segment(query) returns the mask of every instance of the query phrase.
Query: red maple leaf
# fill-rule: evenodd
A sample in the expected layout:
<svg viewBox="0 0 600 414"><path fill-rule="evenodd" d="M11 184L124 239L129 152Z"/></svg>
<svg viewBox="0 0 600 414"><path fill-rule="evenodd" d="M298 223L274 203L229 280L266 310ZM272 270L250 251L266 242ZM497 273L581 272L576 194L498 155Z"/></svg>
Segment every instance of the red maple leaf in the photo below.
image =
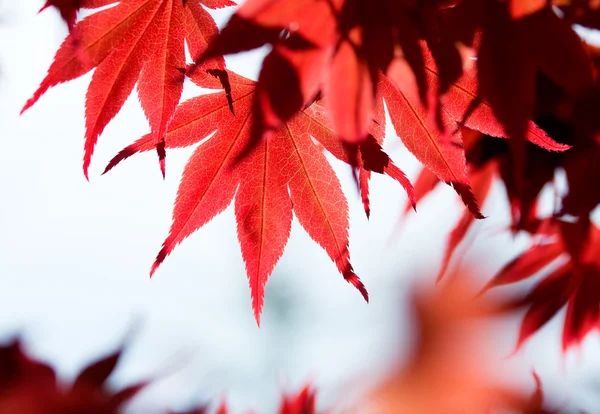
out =
<svg viewBox="0 0 600 414"><path fill-rule="evenodd" d="M542 222L536 234L541 240L509 263L489 282L485 289L518 282L531 278L561 257L566 259L539 282L523 300L514 301L519 306L525 305L529 307L522 323L518 340L518 347L555 316L560 309L567 305L567 313L564 323L562 343L564 351L573 346L578 345L587 334L600 326L600 230L583 218L577 222L571 223L547 219Z"/></svg>
<svg viewBox="0 0 600 414"><path fill-rule="evenodd" d="M315 399L315 391L307 384L297 395L284 395L277 414L317 414Z"/></svg>
<svg viewBox="0 0 600 414"><path fill-rule="evenodd" d="M406 191L410 205L415 206L414 190L410 182L403 173L392 161L386 153L382 150L382 146L385 134L385 113L382 99L378 99L373 118L369 128L369 133L366 140L356 146L346 145L338 140L334 132L334 128L325 108L320 103L311 105L308 109L312 119L307 125L309 132L318 142L325 149L337 158L358 168L358 183L365 212L368 218L370 214L369 183L372 172L388 175L398 181Z"/></svg>
<svg viewBox="0 0 600 414"><path fill-rule="evenodd" d="M478 85L476 68L471 64L456 81L446 86L444 93L441 97L440 120L448 132L454 132L451 143L443 143L443 132L439 130L429 120L429 114L415 99L411 99L411 93L399 88L391 88L391 82L386 82L386 78L382 76L380 91L385 97L392 121L398 135L407 147L419 160L426 167L443 181L453 185L475 217L482 218L472 193L466 171L463 143L460 134L464 130L457 127L456 123L490 136L506 138L507 134L502 125L497 120L491 108L484 99L477 98ZM550 151L565 151L571 146L557 143L531 121L529 121L526 137L531 142ZM439 73L433 55L424 42L421 42L429 94L436 92L440 85ZM428 193L435 185L434 177L428 171L422 179L417 181L417 201ZM466 221L471 220L465 217L462 227L466 231ZM485 199L477 197L480 202Z"/></svg>
<svg viewBox="0 0 600 414"><path fill-rule="evenodd" d="M72 385L66 386L57 380L55 372L51 367L28 356L23 350L19 341L15 341L8 345L0 347L0 411L4 414L74 414L78 413L99 414L116 414L147 384L138 383L117 391L109 390L106 386L106 381L116 367L122 351L117 351L87 366L77 377Z"/></svg>
<svg viewBox="0 0 600 414"><path fill-rule="evenodd" d="M437 175L439 179L451 185L461 197L465 204L476 218L483 218L471 189L467 175L466 161L460 132L447 113L442 111L442 121L447 131L458 131L451 135L443 135L433 122L428 122L428 113L410 94L395 87L390 80L382 75L379 88L382 96L386 102L394 128L404 144L425 166Z"/></svg>
<svg viewBox="0 0 600 414"><path fill-rule="evenodd" d="M503 125L498 121L490 105L483 99L478 96L478 87L477 71L475 65L468 65L461 76L445 87L445 91L441 98L441 111L442 121L454 131L458 128L449 122L449 118L460 125L493 137L504 138L509 137ZM541 129L530 120L527 126L526 137L528 141L540 147L550 151L563 152L572 146L558 143L551 138ZM436 168L430 157L417 157L429 170L424 169L416 183L416 198L417 202L430 192L436 185L438 181L432 173ZM432 91L438 89L440 84L439 73L433 56L430 50L422 42L424 59L424 65L427 75L428 88ZM426 125L426 115L421 109L421 115L417 124ZM399 128L414 128L415 123L411 123L407 126L405 122L400 123ZM469 148L477 146L477 139L474 139L471 144L465 145L468 154ZM453 153L460 157L460 152L456 148ZM461 222L470 221L465 216ZM463 176L462 180L463 184L468 181ZM483 202L484 198L477 197L478 201ZM413 113L419 113L418 107ZM402 133L398 132L398 136L402 137ZM455 146L461 145L459 140ZM399 112L395 119L401 115ZM422 129L426 132L426 126Z"/></svg>
<svg viewBox="0 0 600 414"><path fill-rule="evenodd" d="M442 109L449 114L453 120L463 126L492 137L507 138L508 135L503 126L497 119L491 107L486 100L478 96L478 87L477 69L474 64L468 64L455 82L450 83L441 97ZM526 138L530 142L547 150L561 152L572 147L557 142L550 137L530 119L527 126ZM440 82L439 77L439 71L431 51L423 44L424 63L429 87L435 90Z"/></svg>
<svg viewBox="0 0 600 414"><path fill-rule="evenodd" d="M106 126L119 111L137 83L140 102L152 129L153 139L159 153L162 171L164 175L164 159L163 142L165 133L182 93L186 63L184 42L195 60L205 50L209 38L217 33L217 27L203 5L214 8L235 5L229 0L122 0L118 5L91 15L75 25L59 49L45 78L38 89L25 105L22 112L28 109L52 86L78 78L96 67L86 95L86 129L83 167L86 177L96 141ZM204 68L223 71L224 63L223 58L218 58ZM102 5L107 2L80 3L80 5Z"/></svg>
<svg viewBox="0 0 600 414"><path fill-rule="evenodd" d="M339 144L321 105L314 104L287 122L286 126L270 139L262 141L250 155L237 162L239 154L246 146L250 137L253 96L257 84L229 71L234 112L230 111L225 92L203 95L184 102L178 109L165 137L166 148L186 147L196 143L215 132L210 138L199 145L186 166L175 203L171 230L152 268L152 274L175 246L226 208L235 197L235 211L238 227L238 236L249 279L255 316L258 323L262 309L265 284L287 243L290 232L293 211L301 224L313 239L324 248L346 280L354 285L368 299L366 290L350 264L348 246L348 206L337 177L324 156L312 141L311 136L340 159L349 162L349 156ZM373 138L359 148L361 167L370 171L388 174L403 184L410 194L412 187L402 172L392 162ZM154 146L151 133L123 150L108 164L107 171L124 159L138 152L151 150Z"/></svg>
<svg viewBox="0 0 600 414"><path fill-rule="evenodd" d="M469 169L469 179L473 187L475 196L480 203L485 203L493 179L500 179L505 185L510 204L513 221L512 226L513 230L527 230L532 223L531 221L535 216L538 197L543 187L554 178L554 171L565 159L561 152L572 147L554 141L531 122L531 132L528 136L531 142L535 142L545 149L552 149L553 152L543 151L538 147L528 145L528 155L522 191L518 193L515 188L512 160L507 143L466 128L461 128L465 141L466 156ZM462 242L474 222L472 214L466 211L461 217L449 236L438 277L438 281L444 274L457 248ZM424 167L415 183L415 193L417 202L427 196L440 182L438 178ZM476 111L485 110L485 102L482 102ZM564 154L568 158L573 155L572 150ZM407 205L405 214L411 206ZM494 124L491 120L487 125Z"/></svg>

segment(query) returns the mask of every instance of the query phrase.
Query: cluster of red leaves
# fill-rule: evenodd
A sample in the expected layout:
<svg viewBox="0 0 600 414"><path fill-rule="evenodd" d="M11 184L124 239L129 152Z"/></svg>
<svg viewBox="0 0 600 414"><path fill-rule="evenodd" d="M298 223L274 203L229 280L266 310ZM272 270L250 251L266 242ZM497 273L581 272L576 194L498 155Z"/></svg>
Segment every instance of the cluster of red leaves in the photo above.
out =
<svg viewBox="0 0 600 414"><path fill-rule="evenodd" d="M600 200L600 191L587 189L588 167L598 176L596 135L600 128L595 115L600 96L594 65L585 45L570 27L573 22L598 27L598 14L591 1L555 1L564 16L560 18L547 0L247 0L219 33L206 9L234 5L228 0L123 0L72 25L76 12L80 7L96 8L116 2L111 0L54 1L47 4L58 7L72 27L36 94L27 102L24 111L52 86L76 78L96 68L87 94L84 169L86 174L97 138L122 106L135 84L152 131L116 155L106 170L136 152L157 149L164 174L165 149L200 144L186 166L174 208L172 227L152 268L152 274L177 244L225 209L234 198L238 235L249 279L255 316L259 321L266 282L287 244L293 212L310 236L326 250L342 275L368 299L366 290L351 266L348 247L348 206L338 180L319 147L359 170L357 178L367 216L370 212L369 181L372 171L391 176L405 188L412 207L440 181L452 186L469 209L450 238L445 265L475 218L483 218L477 203L485 199L494 176L500 176L506 183L516 228L536 232L538 221L534 220L537 195L559 165L566 169L570 187L560 213L586 218ZM389 113L394 129L405 146L427 167L417 181L416 191L381 148L385 130L384 106ZM226 70L223 55L257 48L271 44L256 84ZM200 86L224 91L194 98L178 106L185 75ZM568 126L568 133L552 125L536 126L551 119ZM194 63L186 66L185 44Z"/></svg>
<svg viewBox="0 0 600 414"><path fill-rule="evenodd" d="M600 327L600 231L596 226L580 221L574 223L545 219L540 224L534 235L539 236L537 241L525 252L506 265L489 283L487 288L518 282L530 278L555 261L560 265L541 280L524 299L517 301L517 307L526 304L529 308L522 323L518 342L519 346L547 322L554 317L561 308L567 307L562 339L563 349L579 344L590 331ZM556 260L564 256L564 260Z"/></svg>
<svg viewBox="0 0 600 414"><path fill-rule="evenodd" d="M600 141L599 137L600 125L597 114L600 102L600 89L581 58L568 60L563 63L555 62L552 70L535 71L527 84L535 104L529 109L532 116L552 138L573 148L563 153L542 151L530 145L524 146L521 162L505 143L491 138L495 135L464 122L465 149L470 181L478 201L485 201L493 180L499 180L504 184L511 210L513 231L524 231L532 235L533 242L530 249L505 266L485 288L515 283L534 276L556 261L561 265L551 272L523 299L514 301L517 306L525 304L530 307L522 323L518 343L518 347L567 305L567 311L563 334L563 349L578 345L587 333L600 327L600 297L595 293L600 283L600 273L597 259L600 246L597 227L591 222L590 215L600 202L600 191L595 183L600 176ZM555 1L563 16L562 24L582 24L591 28L599 28L600 16L591 1ZM555 171L560 168L566 172L568 188L556 205L551 217L540 217L537 210L541 191L548 185L554 185ZM438 279L442 277L457 247L464 239L474 220L466 211L449 236L441 270ZM417 200L423 199L439 182L429 171L423 170L416 182L415 191ZM540 40L540 47L529 51L544 55L548 66L551 59L559 59L560 54L547 51L541 47L554 47L566 40L565 38ZM577 41L592 53L593 71L599 68L595 48ZM522 19L529 22L540 18L541 11ZM523 165L520 170L514 167L520 161ZM513 96L513 102L521 101Z"/></svg>

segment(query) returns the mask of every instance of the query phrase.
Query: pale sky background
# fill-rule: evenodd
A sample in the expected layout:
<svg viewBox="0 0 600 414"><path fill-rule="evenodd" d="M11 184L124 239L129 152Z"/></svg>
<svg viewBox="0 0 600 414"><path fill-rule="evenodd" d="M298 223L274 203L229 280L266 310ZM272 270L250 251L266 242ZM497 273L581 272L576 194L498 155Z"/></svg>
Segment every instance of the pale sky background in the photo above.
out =
<svg viewBox="0 0 600 414"><path fill-rule="evenodd" d="M372 303L366 305L359 294L344 280L326 255L294 220L291 239L267 286L262 325L258 330L252 315L248 285L236 235L233 211L231 207L179 246L150 281L147 272L170 226L172 205L183 167L193 149L168 152L166 181L161 179L154 152L135 157L105 176L99 176L106 163L120 149L149 130L135 93L100 137L87 183L82 172L85 91L92 74L51 89L35 106L19 118L19 110L41 82L67 29L53 9L37 15L43 0L1 1L0 9L0 341L22 334L31 353L52 364L66 381L72 379L83 365L117 347L134 324L138 328L112 381L116 387L155 375L161 376L128 410L153 414L166 407L182 409L226 396L235 412L251 409L272 413L282 390L294 390L311 380L319 390L319 401L325 406L349 391L366 386L357 381L381 375L391 360L410 352L411 331L405 298L416 278L432 286L448 233L462 211L457 197L449 187L438 188L400 228L395 225L407 199L398 183L378 175L372 181L372 218L367 222L349 169L333 159L350 205L352 263L369 290ZM506 371L520 384L533 388L529 372L534 367L543 379L547 393L564 405L592 410L600 406L600 351L597 332L587 338L580 351L573 352L565 359L560 356L560 332L564 310L516 355L503 361ZM509 222L501 188L497 185L495 194L483 208L489 218L479 225L478 240L464 254L485 264L481 276L482 283L528 242L497 231ZM417 176L418 164L402 147L390 129L385 147L411 179ZM261 53L226 58L229 68L256 79ZM496 341L498 358L505 358L514 346L519 325L506 323ZM233 9L214 13L221 26ZM185 99L198 92L186 84Z"/></svg>

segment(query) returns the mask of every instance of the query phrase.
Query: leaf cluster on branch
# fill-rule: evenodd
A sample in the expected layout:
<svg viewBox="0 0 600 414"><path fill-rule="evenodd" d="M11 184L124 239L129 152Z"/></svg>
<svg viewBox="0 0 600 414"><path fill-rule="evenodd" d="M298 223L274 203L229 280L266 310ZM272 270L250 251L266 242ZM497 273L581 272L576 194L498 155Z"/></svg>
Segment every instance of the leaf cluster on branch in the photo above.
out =
<svg viewBox="0 0 600 414"><path fill-rule="evenodd" d="M468 209L450 236L441 275L475 219L484 218L478 206L486 200L492 181L499 178L506 187L515 229L550 240L536 245L494 279L490 287L528 278L560 255L568 257L568 263L547 277L524 300L531 306L521 332L521 342L553 316L564 305L568 306L564 345L573 345L600 322L600 298L589 287L599 285L599 240L590 215L600 201L600 151L598 147L600 87L597 83L598 50L584 42L572 29L574 23L600 28L600 16L594 0L253 0L244 1L220 33L206 8L214 9L235 5L228 0L48 0L46 6L58 7L71 29L58 51L45 79L23 110L32 106L49 88L95 70L86 95L86 128L83 165L86 176L96 141L136 86L151 132L124 149L108 165L106 171L133 154L155 149L164 175L166 150L198 144L185 169L174 206L172 227L152 268L152 274L176 245L234 202L240 244L247 271L256 321L260 320L265 284L288 241L293 213L310 236L326 251L342 275L368 300L367 290L350 265L347 202L336 175L323 154L323 149L354 168L366 214L370 214L369 181L373 172L389 176L402 186L413 209L440 181L452 186ZM397 136L425 167L414 187L383 150L386 108ZM256 83L227 70L223 56L264 46L271 45ZM569 188L551 217L537 217L539 192L553 180L556 168L565 169ZM222 90L179 103L185 77L203 88ZM80 7L100 10L75 23Z"/></svg>

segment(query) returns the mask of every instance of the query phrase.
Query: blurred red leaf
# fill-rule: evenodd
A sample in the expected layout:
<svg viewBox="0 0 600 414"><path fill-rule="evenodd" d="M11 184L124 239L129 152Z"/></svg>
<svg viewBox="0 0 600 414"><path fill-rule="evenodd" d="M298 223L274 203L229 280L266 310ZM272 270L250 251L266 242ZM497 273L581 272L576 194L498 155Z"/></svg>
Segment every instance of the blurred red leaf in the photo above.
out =
<svg viewBox="0 0 600 414"><path fill-rule="evenodd" d="M117 414L144 387L146 383L138 383L123 389L114 391L105 386L106 379L112 374L121 352L120 350L87 366L79 375L71 387L66 387L57 380L56 375L51 367L30 357L24 353L19 341L15 341L8 345L0 347L0 411L4 414Z"/></svg>
<svg viewBox="0 0 600 414"><path fill-rule="evenodd" d="M278 411L279 414L317 414L315 401L316 399L315 392L308 384L296 395L284 395Z"/></svg>
<svg viewBox="0 0 600 414"><path fill-rule="evenodd" d="M443 258L441 267L437 278L438 282L446 272L453 254L466 235L474 220L473 216L470 212L465 211L457 224L450 233ZM497 168L497 164L493 162L489 162L478 170L473 167L470 177L475 197L479 200L485 200L488 194Z"/></svg>
<svg viewBox="0 0 600 414"><path fill-rule="evenodd" d="M519 347L529 338L555 316L558 311L566 305L567 313L564 323L562 344L565 351L572 346L577 346L588 333L600 326L600 230L582 218L576 223L561 222L548 219L540 226L539 234L546 240L541 244L536 244L505 266L488 284L486 289L505 284L518 282L532 277L563 255L567 259L539 282L524 299L515 302L520 306L527 305L528 310L522 323L517 346Z"/></svg>
<svg viewBox="0 0 600 414"><path fill-rule="evenodd" d="M508 410L533 413L532 407L543 408L537 397L528 397L518 392L497 386L491 375L493 369L482 328L491 322L491 318L501 316L501 307L485 298L473 299L474 286L469 278L454 274L449 277L446 284L433 291L413 293L413 305L416 316L417 338L415 350L407 365L397 369L370 394L363 412L436 414L441 413L483 413Z"/></svg>

